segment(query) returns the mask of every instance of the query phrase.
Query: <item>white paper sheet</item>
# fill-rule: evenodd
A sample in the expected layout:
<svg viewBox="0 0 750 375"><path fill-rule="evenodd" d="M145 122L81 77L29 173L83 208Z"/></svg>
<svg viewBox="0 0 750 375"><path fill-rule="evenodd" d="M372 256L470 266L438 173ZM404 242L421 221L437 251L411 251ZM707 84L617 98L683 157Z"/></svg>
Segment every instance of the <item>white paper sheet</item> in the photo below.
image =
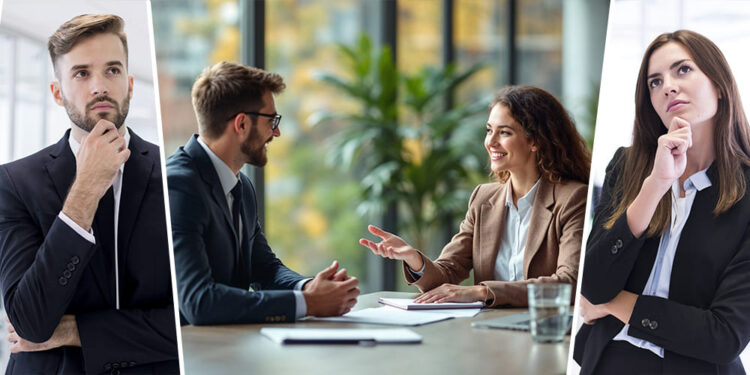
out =
<svg viewBox="0 0 750 375"><path fill-rule="evenodd" d="M397 307L406 310L421 310L442 309L481 308L484 306L484 302L458 303L454 302L438 303L413 303L413 299L395 298L381 298L377 299L379 303Z"/></svg>
<svg viewBox="0 0 750 375"><path fill-rule="evenodd" d="M394 343L421 343L422 337L411 330L403 328L387 329L327 329L305 328L270 328L266 327L261 329L260 333L275 342L280 344L297 343Z"/></svg>
<svg viewBox="0 0 750 375"><path fill-rule="evenodd" d="M309 320L316 320L338 322L345 322L393 325L413 326L426 324L453 318L450 314L442 314L435 312L413 311L409 311L383 306L385 307L370 308L354 311L339 317L331 317L319 318L315 317L307 318Z"/></svg>

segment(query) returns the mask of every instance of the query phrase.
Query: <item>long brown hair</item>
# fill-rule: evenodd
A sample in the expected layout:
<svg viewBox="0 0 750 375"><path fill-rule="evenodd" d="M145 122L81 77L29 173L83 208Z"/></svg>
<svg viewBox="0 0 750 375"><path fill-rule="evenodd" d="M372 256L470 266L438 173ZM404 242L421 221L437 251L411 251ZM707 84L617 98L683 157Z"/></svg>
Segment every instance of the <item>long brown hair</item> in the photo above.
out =
<svg viewBox="0 0 750 375"><path fill-rule="evenodd" d="M584 140L577 131L574 123L563 106L553 95L542 89L530 86L508 86L497 93L490 106L502 105L508 109L511 115L523 128L526 138L538 146L537 159L539 170L551 183L559 183L565 180L573 180L588 184L591 159L591 155ZM510 175L509 171L501 171L494 174L499 182L506 182Z"/></svg>
<svg viewBox="0 0 750 375"><path fill-rule="evenodd" d="M717 46L703 35L687 30L679 30L672 33L661 34L649 45L644 54L637 80L635 98L636 112L635 116L632 146L626 150L624 169L614 185L613 196L621 198L612 200L612 214L604 225L605 229L610 229L618 217L624 213L640 191L642 183L652 170L655 156L658 138L668 131L651 104L647 80L650 58L655 51L669 42L677 43L684 48L701 71L709 78L716 88L719 100L713 123L714 129L715 166L719 176L719 199L713 211L714 215L718 215L726 211L742 198L747 190L741 164L750 165L750 131L734 77L724 56ZM661 235L669 225L671 210L671 194L665 194L660 201L648 227L647 236Z"/></svg>

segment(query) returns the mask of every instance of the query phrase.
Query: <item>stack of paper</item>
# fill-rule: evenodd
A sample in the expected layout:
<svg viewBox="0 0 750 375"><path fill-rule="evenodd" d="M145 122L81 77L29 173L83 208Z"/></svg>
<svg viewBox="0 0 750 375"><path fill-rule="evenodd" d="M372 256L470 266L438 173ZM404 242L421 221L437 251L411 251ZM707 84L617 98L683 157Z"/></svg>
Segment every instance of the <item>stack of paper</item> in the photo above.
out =
<svg viewBox="0 0 750 375"><path fill-rule="evenodd" d="M302 328L262 328L260 333L276 343L283 344L321 343L340 344L410 343L420 343L423 337L408 329L324 329Z"/></svg>
<svg viewBox="0 0 750 375"><path fill-rule="evenodd" d="M444 309L462 309L464 308L479 309L483 307L484 303L480 301L479 302L463 303L452 302L438 303L414 303L413 299L393 298L379 298L378 302L382 304L393 306L405 310L421 310Z"/></svg>

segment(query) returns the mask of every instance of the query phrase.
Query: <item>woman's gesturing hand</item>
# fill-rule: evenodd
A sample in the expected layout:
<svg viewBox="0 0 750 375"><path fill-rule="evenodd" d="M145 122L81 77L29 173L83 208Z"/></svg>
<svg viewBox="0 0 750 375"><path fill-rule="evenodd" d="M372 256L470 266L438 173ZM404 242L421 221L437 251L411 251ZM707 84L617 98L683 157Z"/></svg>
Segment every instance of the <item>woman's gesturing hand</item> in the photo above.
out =
<svg viewBox="0 0 750 375"><path fill-rule="evenodd" d="M692 145L692 135L690 125L687 121L679 117L674 117L671 122L668 133L659 137L658 144L651 176L666 192L671 187L672 183L680 177L685 172L687 157L686 152Z"/></svg>
<svg viewBox="0 0 750 375"><path fill-rule="evenodd" d="M377 243L363 238L359 240L360 244L368 248L374 253L383 257L405 261L412 270L419 271L423 265L423 261L421 255L412 247L401 238L391 233L385 231L373 225L369 225L368 230L374 235L381 238L381 241Z"/></svg>

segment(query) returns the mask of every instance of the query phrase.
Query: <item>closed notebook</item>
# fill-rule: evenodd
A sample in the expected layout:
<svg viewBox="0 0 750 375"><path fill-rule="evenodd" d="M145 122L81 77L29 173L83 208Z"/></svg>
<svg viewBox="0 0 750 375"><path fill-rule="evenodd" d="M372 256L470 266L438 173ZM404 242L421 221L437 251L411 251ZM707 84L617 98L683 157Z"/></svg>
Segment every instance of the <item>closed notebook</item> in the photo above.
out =
<svg viewBox="0 0 750 375"><path fill-rule="evenodd" d="M419 310L442 309L450 309L471 308L475 309L484 307L484 303L480 301L479 302L463 303L450 302L442 303L414 303L413 299L393 298L378 298L379 303L395 307L406 310Z"/></svg>
<svg viewBox="0 0 750 375"><path fill-rule="evenodd" d="M421 343L422 337L411 330L403 328L387 329L329 329L307 328L266 328L261 329L260 333L276 343L283 344L371 344L402 343Z"/></svg>

